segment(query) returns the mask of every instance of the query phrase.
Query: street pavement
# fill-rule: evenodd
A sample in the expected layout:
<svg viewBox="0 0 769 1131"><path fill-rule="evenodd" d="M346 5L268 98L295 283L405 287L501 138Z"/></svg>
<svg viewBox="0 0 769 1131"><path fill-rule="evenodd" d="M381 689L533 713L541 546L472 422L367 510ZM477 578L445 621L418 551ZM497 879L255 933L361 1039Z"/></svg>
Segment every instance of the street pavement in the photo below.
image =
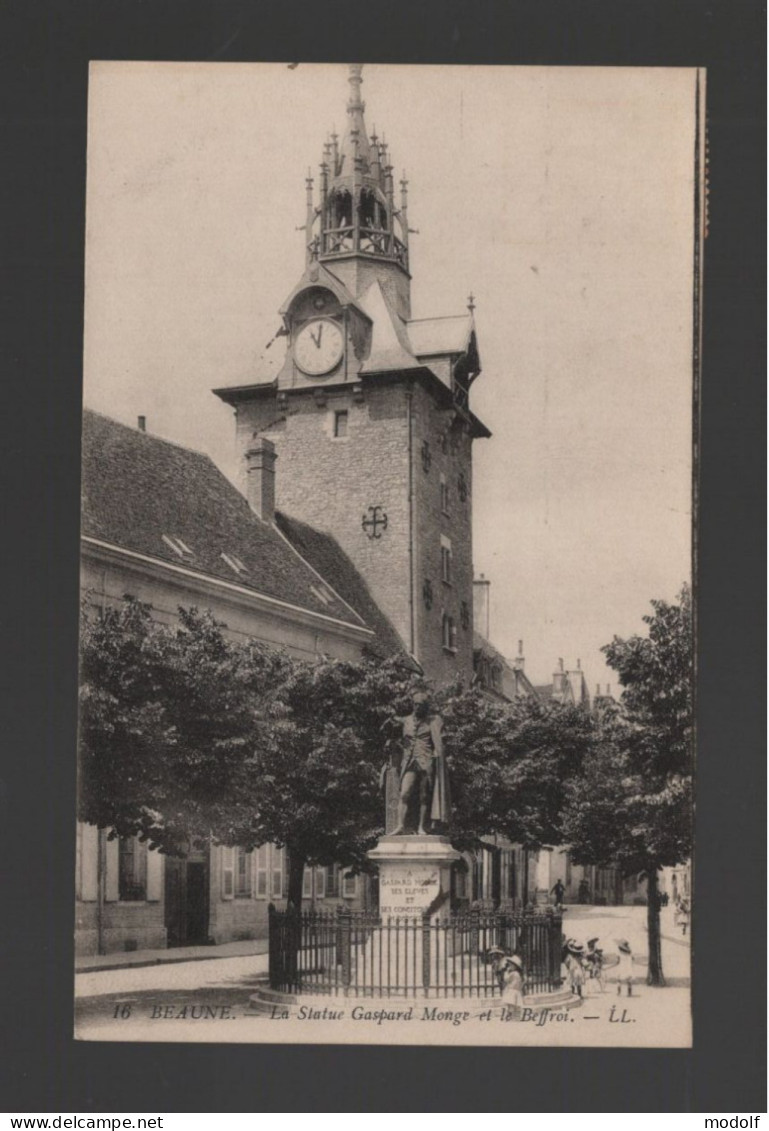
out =
<svg viewBox="0 0 769 1131"><path fill-rule="evenodd" d="M205 948L207 962L194 955L186 960L85 971L76 974L76 1037L88 1040L344 1043L570 1046L686 1047L690 1042L689 941L674 924L672 908L662 910L662 964L668 984L665 988L646 987L646 908L569 906L564 916L564 932L582 942L597 935L606 953L616 953L616 939L627 938L634 952L635 982L632 998L619 997L609 968L606 993L587 996L580 1008L551 1014L538 1011L521 1022L506 1018L500 1005L487 1017L482 1015L477 1002L449 1000L418 1004L412 1017L403 1021L373 1019L365 1014L396 1007L395 1002L347 999L342 1003L346 1016L332 1020L299 1016L295 1009L289 1018L257 1016L249 1010L249 998L267 973L267 955L254 953L260 944L248 943L251 953L233 953L213 958L227 948ZM140 962L143 952L114 957Z"/></svg>

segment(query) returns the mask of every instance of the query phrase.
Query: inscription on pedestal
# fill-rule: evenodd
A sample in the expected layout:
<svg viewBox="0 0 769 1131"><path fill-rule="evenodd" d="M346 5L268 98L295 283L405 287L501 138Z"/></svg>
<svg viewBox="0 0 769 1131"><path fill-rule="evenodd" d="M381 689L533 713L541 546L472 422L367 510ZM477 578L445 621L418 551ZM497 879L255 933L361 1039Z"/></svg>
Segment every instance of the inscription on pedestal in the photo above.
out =
<svg viewBox="0 0 769 1131"><path fill-rule="evenodd" d="M381 866L379 886L379 908L381 916L421 916L439 895L441 890L440 870L437 866L387 863Z"/></svg>

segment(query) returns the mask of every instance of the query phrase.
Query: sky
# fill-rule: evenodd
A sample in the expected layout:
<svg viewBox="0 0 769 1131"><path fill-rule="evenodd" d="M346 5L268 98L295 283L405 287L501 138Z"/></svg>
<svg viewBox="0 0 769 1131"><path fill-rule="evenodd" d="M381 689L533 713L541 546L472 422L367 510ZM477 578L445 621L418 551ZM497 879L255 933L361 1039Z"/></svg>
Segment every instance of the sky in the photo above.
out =
<svg viewBox="0 0 769 1131"><path fill-rule="evenodd" d="M548 683L560 657L570 669L580 660L590 688L617 682L599 650L614 637L641 632L651 598L673 600L691 571L692 281L695 71L687 69L406 66L366 65L362 76L367 128L386 135L397 178L408 176L413 318L463 313L472 291L483 373L473 385L471 407L494 435L474 444L474 567L491 581L491 640L511 658L522 639L527 673L534 683ZM210 390L254 381L266 346L281 324L278 310L301 276L307 166L316 174L326 136L334 126L343 133L348 86L345 65L102 63L90 65L86 240L85 405L132 425L145 414L149 432L206 452L234 480L237 462L233 413Z"/></svg>

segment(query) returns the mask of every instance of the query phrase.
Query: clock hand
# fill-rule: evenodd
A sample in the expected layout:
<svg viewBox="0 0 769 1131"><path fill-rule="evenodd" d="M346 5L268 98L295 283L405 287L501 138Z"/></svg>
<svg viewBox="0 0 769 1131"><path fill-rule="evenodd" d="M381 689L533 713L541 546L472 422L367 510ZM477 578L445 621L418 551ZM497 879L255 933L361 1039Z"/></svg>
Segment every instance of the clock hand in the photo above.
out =
<svg viewBox="0 0 769 1131"><path fill-rule="evenodd" d="M318 337L316 343L317 348L320 349L323 326L322 322L318 329Z"/></svg>

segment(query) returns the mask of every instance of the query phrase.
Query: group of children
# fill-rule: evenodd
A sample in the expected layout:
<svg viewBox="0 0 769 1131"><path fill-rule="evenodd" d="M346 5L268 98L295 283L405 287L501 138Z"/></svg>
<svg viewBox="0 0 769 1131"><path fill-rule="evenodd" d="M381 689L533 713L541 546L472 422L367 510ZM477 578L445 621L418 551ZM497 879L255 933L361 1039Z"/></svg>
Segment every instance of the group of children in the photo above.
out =
<svg viewBox="0 0 769 1131"><path fill-rule="evenodd" d="M617 994L620 995L624 986L628 996L632 996L633 960L632 950L626 938L617 940L618 960L607 959L602 948L598 946L599 938L595 937L584 945L571 938L565 940L562 953L562 961L572 993L580 997L584 996L586 986L591 987L596 985L602 994L605 990L605 971L607 967L617 965Z"/></svg>
<svg viewBox="0 0 769 1131"><path fill-rule="evenodd" d="M605 992L605 969L617 965L617 994L621 995L624 986L628 996L632 996L633 956L629 942L625 939L617 939L618 959L606 958L603 949L598 946L599 938L595 937L582 944L571 938L565 939L562 950L562 964L566 972L566 980L573 994L583 998L588 989L597 986L600 993ZM497 945L487 952L504 1000L513 1010L520 1011L523 1005L524 967L522 958L517 954L510 955Z"/></svg>

